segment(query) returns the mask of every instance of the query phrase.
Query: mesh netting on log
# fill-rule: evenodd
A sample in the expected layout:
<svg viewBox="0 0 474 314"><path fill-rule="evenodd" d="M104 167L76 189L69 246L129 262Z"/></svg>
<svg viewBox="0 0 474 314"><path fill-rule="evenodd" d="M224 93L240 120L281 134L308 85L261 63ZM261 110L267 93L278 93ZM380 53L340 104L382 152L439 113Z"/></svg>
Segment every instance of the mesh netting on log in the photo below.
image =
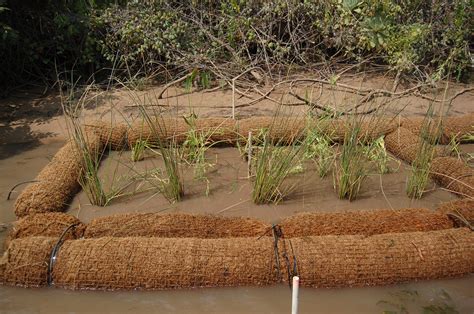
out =
<svg viewBox="0 0 474 314"><path fill-rule="evenodd" d="M251 285L257 286L274 284L277 280L272 238L242 238L220 239L174 238L150 238L136 237L122 238L106 237L104 238L66 241L60 249L52 274L53 281L56 286L73 289L103 289L107 290L124 289L148 289L152 290L203 287L217 287Z"/></svg>
<svg viewBox="0 0 474 314"><path fill-rule="evenodd" d="M18 197L15 204L15 213L17 217L22 217L28 214L47 212L57 212L65 209L72 198L80 187L78 180L82 166L82 162L75 143L70 141L58 151L49 164L45 166L37 176L35 180L38 181L27 186ZM89 150L94 153L99 153L101 144L100 140L95 136L88 139Z"/></svg>
<svg viewBox="0 0 474 314"><path fill-rule="evenodd" d="M443 120L441 125L442 129L441 128L440 144L449 144L453 138L458 141L464 136L474 134L474 113L466 114L467 115L447 117ZM418 135L420 134L422 129L424 118L420 117L415 117L413 118L407 118L402 121L402 126L408 129L415 134ZM434 136L436 133L436 129L434 125L430 132Z"/></svg>
<svg viewBox="0 0 474 314"><path fill-rule="evenodd" d="M146 289L151 290L183 288L273 284L280 280L279 270L284 281L287 277L287 270L294 270L294 261L303 286L314 287L339 287L392 284L401 282L462 276L474 272L474 233L465 228L425 232L395 233L370 236L353 235L337 236L320 236L286 239L278 241L279 267L276 263L273 239L268 237L256 238L201 239L193 238L179 238L107 237L92 239L68 240L63 243L56 258L52 273L53 282L56 286L73 289ZM46 284L47 264L52 247L57 239L40 237L29 237L12 241L0 264L0 277L5 284L28 286L39 286Z"/></svg>
<svg viewBox="0 0 474 314"><path fill-rule="evenodd" d="M82 237L84 232L85 226L80 220L73 216L64 213L52 212L50 213L41 213L28 215L20 219L14 226L8 238L7 242L18 238L22 238L32 236L38 236L55 237L59 238L68 227L74 224L78 225L66 233L64 237L66 239L74 239Z"/></svg>
<svg viewBox="0 0 474 314"><path fill-rule="evenodd" d="M127 137L128 125L124 124L114 124L113 127L111 122L99 121L93 121L95 122L88 123L84 125L85 132L91 132L97 136L98 136L102 144L105 145L113 150L123 150L127 148Z"/></svg>
<svg viewBox="0 0 474 314"><path fill-rule="evenodd" d="M261 236L271 227L260 220L252 218L230 217L223 217L208 215L172 214L163 215L155 213L130 213L96 218L89 223L84 234L84 238L93 238L109 236L122 237L138 236L149 237L179 237L214 238L243 237Z"/></svg>
<svg viewBox="0 0 474 314"><path fill-rule="evenodd" d="M326 123L322 123L323 130L335 141L343 141L346 136L351 133L353 128L361 128L358 132L360 140L364 142L370 142L382 136L390 133L397 129L398 125L396 121L392 119L372 118L374 119L369 119L360 121L342 120L331 120Z"/></svg>
<svg viewBox="0 0 474 314"><path fill-rule="evenodd" d="M456 226L461 227L466 226L466 221L472 226L474 226L474 199L461 199L454 201L443 203L438 207L438 211L444 214L455 214L449 217L454 221Z"/></svg>
<svg viewBox="0 0 474 314"><path fill-rule="evenodd" d="M411 281L455 277L465 275L474 272L474 233L464 228L426 232L396 233L377 235L366 237L357 235L312 237L296 238L284 240L290 263L289 270L293 269L294 257L296 260L298 273L301 285L307 287L344 287L393 284ZM279 243L280 253L283 248L283 243Z"/></svg>
<svg viewBox="0 0 474 314"><path fill-rule="evenodd" d="M57 240L56 238L46 237L26 237L11 241L9 247L0 260L0 276L3 284L30 287L36 287L45 286L47 283L48 264L51 252Z"/></svg>
<svg viewBox="0 0 474 314"><path fill-rule="evenodd" d="M289 143L304 136L307 126L311 127L313 122L303 117L253 117L248 119L238 120L234 120L226 118L205 118L196 120L196 130L207 135L210 142L220 142L233 143L246 140L249 132L252 132L253 136L257 136L262 129L268 129L270 140L285 143ZM152 143L157 143L159 140L164 141L172 139L178 143L182 143L186 138L186 134L190 130L190 126L181 118L156 118L156 123L153 128L143 121L134 123L128 133L128 140L130 147L139 140L145 140ZM374 139L391 132L398 126L394 121L386 119L374 119L360 122L360 137L367 141ZM344 140L343 139L351 125L351 121L341 120L329 120L327 121L314 121L315 125L314 126L327 133L336 141Z"/></svg>
<svg viewBox="0 0 474 314"><path fill-rule="evenodd" d="M384 210L356 211L329 213L302 213L283 219L280 224L284 238L326 235L369 235L400 232L426 231L453 228L453 223L445 214L422 208L410 208L406 209L393 210L389 209Z"/></svg>
<svg viewBox="0 0 474 314"><path fill-rule="evenodd" d="M387 150L391 153L397 157L410 164L414 161L419 151L422 138L416 135L409 130L403 127L400 127L393 132L385 136L385 145ZM443 149L439 147L435 147L435 156L443 156Z"/></svg>
<svg viewBox="0 0 474 314"><path fill-rule="evenodd" d="M464 197L474 198L474 170L471 168L463 161L453 157L439 157L433 159L430 170L432 178L439 184L450 191Z"/></svg>
<svg viewBox="0 0 474 314"><path fill-rule="evenodd" d="M183 118L173 118L161 117L154 118L155 122L153 128L145 121L139 121L133 124L128 132L128 143L131 148L139 139L150 143L155 144L172 140L179 144L185 141L188 132L192 129ZM222 141L234 143L238 138L235 127L235 121L228 118L205 118L205 119L195 119L195 130L204 136L207 141L212 142L218 142Z"/></svg>

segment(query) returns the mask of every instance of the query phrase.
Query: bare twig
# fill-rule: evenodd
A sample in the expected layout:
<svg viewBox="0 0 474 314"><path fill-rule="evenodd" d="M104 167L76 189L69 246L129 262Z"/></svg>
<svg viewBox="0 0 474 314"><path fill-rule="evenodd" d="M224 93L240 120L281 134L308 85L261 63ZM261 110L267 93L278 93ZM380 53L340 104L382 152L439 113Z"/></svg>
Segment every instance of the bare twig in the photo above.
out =
<svg viewBox="0 0 474 314"><path fill-rule="evenodd" d="M158 94L157 98L160 99L162 99L162 97L166 90L172 86L181 82L185 80L190 77L193 73L194 72L189 72L189 73L182 77L167 84L163 87L162 91Z"/></svg>

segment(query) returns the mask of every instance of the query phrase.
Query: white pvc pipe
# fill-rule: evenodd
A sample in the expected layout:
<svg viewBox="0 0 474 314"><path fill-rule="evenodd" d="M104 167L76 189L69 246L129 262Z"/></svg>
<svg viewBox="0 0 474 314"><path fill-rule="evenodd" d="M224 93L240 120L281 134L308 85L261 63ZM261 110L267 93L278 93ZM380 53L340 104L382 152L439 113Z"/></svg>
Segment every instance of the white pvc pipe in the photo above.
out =
<svg viewBox="0 0 474 314"><path fill-rule="evenodd" d="M298 302L299 296L298 298L299 290L299 278L298 276L294 276L292 282L292 314L298 314Z"/></svg>

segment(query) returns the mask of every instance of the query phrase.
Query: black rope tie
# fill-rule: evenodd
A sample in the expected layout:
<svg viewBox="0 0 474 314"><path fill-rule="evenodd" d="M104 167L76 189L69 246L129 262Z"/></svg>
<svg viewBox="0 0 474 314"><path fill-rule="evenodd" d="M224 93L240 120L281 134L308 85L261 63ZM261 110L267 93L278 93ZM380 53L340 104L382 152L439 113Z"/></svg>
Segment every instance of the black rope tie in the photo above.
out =
<svg viewBox="0 0 474 314"><path fill-rule="evenodd" d="M474 226L470 224L470 222L463 216L458 212L450 212L446 215L450 218L461 225L461 227L466 227L470 229L472 231L474 231Z"/></svg>
<svg viewBox="0 0 474 314"><path fill-rule="evenodd" d="M278 240L281 235L281 230L279 226L274 224L272 226L272 232L274 239L274 250L276 262L277 270L278 272L279 282L282 282L282 275L281 271L279 253L278 244Z"/></svg>
<svg viewBox="0 0 474 314"><path fill-rule="evenodd" d="M80 223L74 223L67 227L63 232L56 243L51 252L49 261L48 265L47 278L47 282L48 286L51 286L52 282L52 271L54 264L56 260L56 256L60 248L64 241L64 238L68 231L76 227Z"/></svg>
<svg viewBox="0 0 474 314"><path fill-rule="evenodd" d="M288 278L287 278L290 289L292 288L291 283L292 285L292 277L297 276L298 276L298 271L297 260L296 255L293 248L292 243L290 239L287 240L287 241L283 241L283 252L282 254L284 258L287 272ZM288 240L288 242L290 246L292 258L292 262L290 262L289 254L288 254L286 242L287 242ZM284 238L283 233L283 232L279 226L279 233L280 237Z"/></svg>
<svg viewBox="0 0 474 314"><path fill-rule="evenodd" d="M271 228L267 229L257 240L264 236L271 230L274 240L273 246L277 270L280 284L283 281L283 277L281 269L280 253L280 249L278 243L280 238L284 239L283 232L280 226L274 223ZM291 290L291 280L293 276L298 276L298 264L296 255L293 248L291 240L288 240L290 246L292 258L292 264L290 261L286 246L286 242L287 241L283 240L282 255L284 259L285 264L288 276L288 283Z"/></svg>

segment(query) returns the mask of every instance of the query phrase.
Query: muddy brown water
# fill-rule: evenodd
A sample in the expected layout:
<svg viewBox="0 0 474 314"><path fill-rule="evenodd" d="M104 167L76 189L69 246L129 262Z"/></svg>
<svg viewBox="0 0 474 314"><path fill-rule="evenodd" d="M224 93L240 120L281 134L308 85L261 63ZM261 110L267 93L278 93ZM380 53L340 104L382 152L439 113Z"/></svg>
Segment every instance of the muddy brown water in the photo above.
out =
<svg viewBox="0 0 474 314"><path fill-rule="evenodd" d="M182 202L172 205L160 195L148 192L117 199L105 208L91 206L82 192L76 196L68 212L86 222L96 217L122 212L164 212L215 213L228 216L246 216L257 217L269 222L276 222L283 217L304 211L330 211L354 209L421 207L435 208L441 202L456 198L450 193L435 187L419 201L411 201L404 192L408 166L404 164L390 163L397 171L383 176L371 175L364 184L359 198L352 202L337 199L333 189L331 176L322 180L309 174L310 170L296 176L300 182L291 196L279 205L255 206L250 200L251 184L247 178L246 163L235 148L219 148L208 151L208 158L214 165L208 172L210 194L206 197L206 182L192 180L192 169L184 169L186 196ZM142 291L111 292L93 291L71 291L53 288L29 289L0 286L0 313L82 312L107 313L140 312L208 313L290 313L291 293L285 284L263 288L243 287L146 292ZM461 313L474 313L474 275L459 279L428 281L383 287L332 289L301 289L300 300L300 313L380 313L386 310L399 310L404 307L411 313L418 313L428 306L451 306ZM0 207L0 221L3 226L10 226L15 220L13 209L14 200L7 201L6 197L11 187L20 182L33 179L64 142L53 141L0 161ZM156 159L148 158L134 165L128 162L131 152L113 152L103 161L100 173L106 182L112 182L112 177L129 176L161 165ZM1 247L10 227L2 228L0 234ZM12 195L13 200L24 186L20 186ZM473 146L468 144L463 150L473 152Z"/></svg>
<svg viewBox="0 0 474 314"><path fill-rule="evenodd" d="M238 149L231 147L225 148L212 148L207 151L207 159L211 166L207 169L206 179L197 180L193 178L193 167L185 166L180 170L183 177L185 194L182 201L172 204L162 195L153 190L145 193L137 193L153 186L149 184L128 186L123 194L136 193L134 196L126 195L111 202L109 206L103 207L92 206L84 192L80 192L74 199L68 212L87 222L96 217L125 212L200 213L208 213L229 216L240 216L260 218L270 223L278 223L280 219L299 212L318 211L337 211L367 209L421 207L435 209L440 202L457 199L452 193L436 187L434 183L430 182L428 191L421 200L412 200L406 196L405 189L409 168L406 164L393 160L389 164L393 172L380 176L374 169L364 182L359 195L355 201L340 200L335 193L332 172L322 179L315 175L315 165L311 160L302 164L304 171L293 175L288 184L296 186L286 199L276 205L256 205L251 201L252 181L248 179L247 163L241 156ZM150 172L156 168L163 169L161 160L151 156L137 163L130 162L131 152L112 152L101 163L99 175L104 181L105 188L110 191L127 183L131 178Z"/></svg>

